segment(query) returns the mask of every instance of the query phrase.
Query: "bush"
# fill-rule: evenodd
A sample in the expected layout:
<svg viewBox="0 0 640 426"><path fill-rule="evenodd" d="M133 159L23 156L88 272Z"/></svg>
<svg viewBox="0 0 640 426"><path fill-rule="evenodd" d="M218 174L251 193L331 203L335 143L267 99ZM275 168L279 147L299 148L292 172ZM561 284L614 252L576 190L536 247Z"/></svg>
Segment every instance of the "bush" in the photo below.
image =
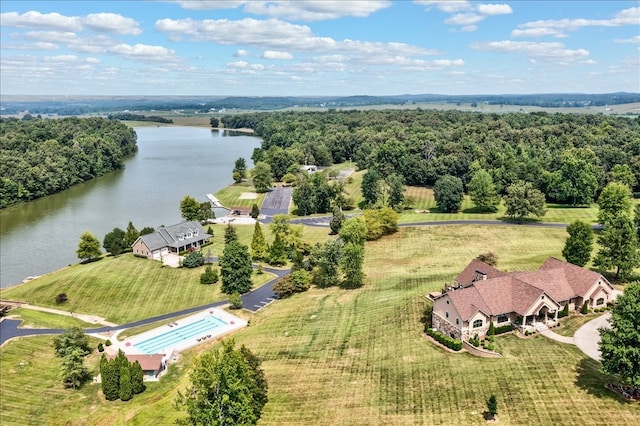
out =
<svg viewBox="0 0 640 426"><path fill-rule="evenodd" d="M230 308L233 309L241 309L242 307L242 301L240 293L236 292L230 295L228 300L230 304Z"/></svg>
<svg viewBox="0 0 640 426"><path fill-rule="evenodd" d="M190 251L182 262L182 266L189 268L193 268L198 267L204 265L205 260L203 255L201 251Z"/></svg>
<svg viewBox="0 0 640 426"><path fill-rule="evenodd" d="M213 269L210 265L207 265L204 272L200 275L200 283L203 284L214 284L218 282L219 278L218 270L217 269Z"/></svg>
<svg viewBox="0 0 640 426"><path fill-rule="evenodd" d="M588 314L589 312L589 308L588 301L585 301L582 306L581 311L582 314Z"/></svg>
<svg viewBox="0 0 640 426"><path fill-rule="evenodd" d="M259 207L254 203L252 206L251 212L250 215L253 219L257 219L260 213Z"/></svg>
<svg viewBox="0 0 640 426"><path fill-rule="evenodd" d="M454 339L439 332L439 331L429 328L426 331L426 333L440 343L455 351L460 351L462 348L462 343L460 340Z"/></svg>
<svg viewBox="0 0 640 426"><path fill-rule="evenodd" d="M487 335L492 336L495 334L495 327L493 321L490 321L490 324L487 333Z"/></svg>
<svg viewBox="0 0 640 426"><path fill-rule="evenodd" d="M476 347L479 347L480 345L480 341L477 334L476 334L473 336L474 337L469 339L469 343ZM484 342L482 342L483 348L484 346Z"/></svg>
<svg viewBox="0 0 640 426"><path fill-rule="evenodd" d="M562 310L558 312L558 318L562 318L568 316L569 314L569 304L567 303Z"/></svg>
<svg viewBox="0 0 640 426"><path fill-rule="evenodd" d="M104 352L104 347L103 343L100 342L97 346L98 352Z"/></svg>
<svg viewBox="0 0 640 426"><path fill-rule="evenodd" d="M55 299L56 304L61 304L69 300L66 293L61 293L57 295Z"/></svg>
<svg viewBox="0 0 640 426"><path fill-rule="evenodd" d="M515 327L511 324L507 324L509 325L500 326L495 328L494 333L496 335L497 335L509 332L513 330L514 328Z"/></svg>
<svg viewBox="0 0 640 426"><path fill-rule="evenodd" d="M112 344L112 343L109 339L105 342L104 346L111 346Z"/></svg>
<svg viewBox="0 0 640 426"><path fill-rule="evenodd" d="M487 349L491 351L494 351L495 347L494 343L492 342L491 342L487 345Z"/></svg>

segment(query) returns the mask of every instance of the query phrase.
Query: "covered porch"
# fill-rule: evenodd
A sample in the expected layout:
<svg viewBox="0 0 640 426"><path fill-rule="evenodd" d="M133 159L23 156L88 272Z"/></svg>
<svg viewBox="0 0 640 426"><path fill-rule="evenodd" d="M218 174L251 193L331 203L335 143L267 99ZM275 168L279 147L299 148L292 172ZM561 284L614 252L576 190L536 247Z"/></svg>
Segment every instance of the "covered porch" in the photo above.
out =
<svg viewBox="0 0 640 426"><path fill-rule="evenodd" d="M540 332L558 324L558 311L560 307L556 302L548 303L544 301L531 310L530 310L523 315L520 315L516 318L515 325L521 332Z"/></svg>

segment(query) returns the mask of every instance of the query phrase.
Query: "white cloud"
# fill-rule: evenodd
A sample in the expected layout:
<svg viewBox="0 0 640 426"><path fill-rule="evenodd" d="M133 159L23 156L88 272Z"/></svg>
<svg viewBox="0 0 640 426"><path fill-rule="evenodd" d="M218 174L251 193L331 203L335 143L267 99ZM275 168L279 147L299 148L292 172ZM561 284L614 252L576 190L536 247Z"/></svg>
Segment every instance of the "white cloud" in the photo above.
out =
<svg viewBox="0 0 640 426"><path fill-rule="evenodd" d="M37 43L29 44L22 43L18 44L2 44L1 47L2 49L15 50L57 50L60 48L57 44L45 42L35 42Z"/></svg>
<svg viewBox="0 0 640 426"><path fill-rule="evenodd" d="M262 55L263 58L268 59L285 60L289 60L293 59L293 55L289 52L277 51L267 50L269 51L265 51Z"/></svg>
<svg viewBox="0 0 640 426"><path fill-rule="evenodd" d="M45 14L35 11L29 11L22 14L15 12L9 12L0 14L0 25L3 27L30 28L42 28L56 30L77 31L82 28L80 17L72 17L64 16L54 12Z"/></svg>
<svg viewBox="0 0 640 426"><path fill-rule="evenodd" d="M264 65L260 64L252 64L246 61L234 61L236 62L231 62L226 64L228 68L256 71L264 70L265 69Z"/></svg>
<svg viewBox="0 0 640 426"><path fill-rule="evenodd" d="M129 58L133 59L157 61L172 61L176 59L175 52L162 46L138 44L132 45L122 43L108 48L107 52Z"/></svg>
<svg viewBox="0 0 640 426"><path fill-rule="evenodd" d="M555 42L519 42L508 40L483 43L478 42L470 44L472 48L477 50L498 52L503 53L512 53L523 54L532 60L537 62L538 60L555 63L561 65L566 65L577 62L584 63L588 62L589 51L585 49L567 49L563 43Z"/></svg>
<svg viewBox="0 0 640 426"><path fill-rule="evenodd" d="M439 11L453 14L445 19L444 23L450 25L461 26L462 32L472 32L477 30L477 23L483 21L488 17L513 13L512 8L507 4L486 4L466 1L448 0L433 1L425 0L414 0L415 4L425 5L429 11L433 7L437 8Z"/></svg>
<svg viewBox="0 0 640 426"><path fill-rule="evenodd" d="M308 26L293 24L276 19L260 20L247 18L234 21L223 19L219 20L167 19L158 20L155 25L158 31L168 33L171 39L180 39L184 37L188 37L196 41L207 41L227 45L242 45L258 47L268 50L326 53L365 53L369 54L384 53L400 55L421 55L436 54L440 52L402 43L388 42L372 42L349 40L338 41L328 37L321 37L314 35Z"/></svg>
<svg viewBox="0 0 640 426"><path fill-rule="evenodd" d="M546 35L561 36L565 36L565 31L574 31L584 27L614 27L630 25L638 26L640 22L640 6L619 11L610 19L585 19L581 18L553 20L542 20L534 21L518 25L518 29L513 31L511 35L518 36L542 36Z"/></svg>
<svg viewBox="0 0 640 426"><path fill-rule="evenodd" d="M614 41L615 43L624 44L636 44L640 43L640 35L639 35L626 39L615 39Z"/></svg>
<svg viewBox="0 0 640 426"><path fill-rule="evenodd" d="M137 35L142 33L139 27L139 23L133 19L125 17L121 15L112 13L99 13L95 14L89 14L82 20L84 25L88 28L98 32L103 32L127 35Z"/></svg>
<svg viewBox="0 0 640 426"><path fill-rule="evenodd" d="M434 60L433 63L438 66L451 67L465 66L464 65L464 61L461 59L452 60L446 59L441 59L439 60Z"/></svg>
<svg viewBox="0 0 640 426"><path fill-rule="evenodd" d="M250 53L246 50L242 49L239 49L235 52L234 56L239 57L244 57L248 55Z"/></svg>
<svg viewBox="0 0 640 426"><path fill-rule="evenodd" d="M85 62L92 64L97 64L102 62L99 59L91 57L89 57L85 59Z"/></svg>
<svg viewBox="0 0 640 426"><path fill-rule="evenodd" d="M334 19L346 16L364 17L390 6L392 2L388 0L320 0L294 1L260 1L256 0L246 1L235 1L177 0L171 2L179 4L183 9L198 10L231 9L243 6L243 11L257 15L301 21L314 21Z"/></svg>
<svg viewBox="0 0 640 426"><path fill-rule="evenodd" d="M46 56L42 59L46 62L64 62L68 63L73 62L77 62L79 58L75 55L58 55L56 56Z"/></svg>

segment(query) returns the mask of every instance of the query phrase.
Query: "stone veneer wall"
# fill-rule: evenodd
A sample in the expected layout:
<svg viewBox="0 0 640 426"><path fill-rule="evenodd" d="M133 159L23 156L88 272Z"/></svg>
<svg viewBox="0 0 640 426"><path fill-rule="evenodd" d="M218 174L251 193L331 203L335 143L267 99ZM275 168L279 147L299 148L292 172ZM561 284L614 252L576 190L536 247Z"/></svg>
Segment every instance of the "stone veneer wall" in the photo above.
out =
<svg viewBox="0 0 640 426"><path fill-rule="evenodd" d="M461 339L461 331L452 324L445 320L445 319L434 313L432 315L432 328L433 328L448 336L454 335L452 336L456 339Z"/></svg>

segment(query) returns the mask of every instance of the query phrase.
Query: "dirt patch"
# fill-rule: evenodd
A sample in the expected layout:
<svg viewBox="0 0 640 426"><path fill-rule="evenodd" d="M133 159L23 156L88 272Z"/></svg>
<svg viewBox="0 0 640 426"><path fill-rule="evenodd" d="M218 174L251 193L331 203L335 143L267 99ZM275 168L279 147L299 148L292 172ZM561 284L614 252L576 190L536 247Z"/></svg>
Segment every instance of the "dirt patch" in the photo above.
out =
<svg viewBox="0 0 640 426"><path fill-rule="evenodd" d="M244 192L240 194L238 198L242 200L251 199L256 199L258 195L257 193L253 192Z"/></svg>

